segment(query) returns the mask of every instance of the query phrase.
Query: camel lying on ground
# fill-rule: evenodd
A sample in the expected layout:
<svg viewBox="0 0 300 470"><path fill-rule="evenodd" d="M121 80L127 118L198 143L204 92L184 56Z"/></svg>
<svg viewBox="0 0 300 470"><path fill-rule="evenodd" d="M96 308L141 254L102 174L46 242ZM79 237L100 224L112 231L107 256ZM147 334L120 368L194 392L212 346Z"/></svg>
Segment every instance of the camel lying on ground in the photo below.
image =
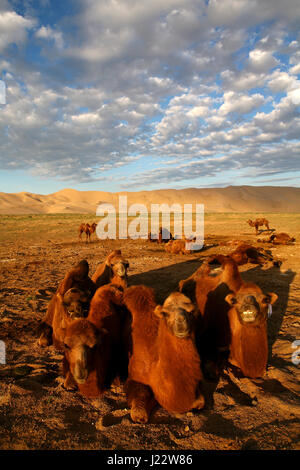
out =
<svg viewBox="0 0 300 470"><path fill-rule="evenodd" d="M69 390L74 390L78 389L81 394L87 397L96 397L101 396L117 376L124 374L120 367L127 363L127 358L122 357L122 338L123 324L126 311L122 308L123 300L123 292L120 286L109 284L98 288L91 302L88 316L84 319L79 319L69 324L66 330L64 338L64 352L63 369L65 378L64 387Z"/></svg>
<svg viewBox="0 0 300 470"><path fill-rule="evenodd" d="M269 252L261 248L258 248L243 242L238 245L236 249L228 255L239 265L243 265L248 263L255 264L264 265L270 262L272 262L274 266L281 267L282 261L278 259L274 258L274 256Z"/></svg>
<svg viewBox="0 0 300 470"><path fill-rule="evenodd" d="M96 289L94 282L89 278L89 266L86 260L82 260L73 268L67 272L64 278L60 283L55 294L53 296L48 305L47 311L43 320L39 328L39 335L38 344L43 347L52 344L53 340L52 336L53 328L53 324L59 322L58 318L65 315L63 313L70 309L69 300L64 299L64 297L68 291L75 288L79 291L82 298L81 303L86 304L92 297ZM82 317L81 312L78 316ZM74 291L71 292L75 295Z"/></svg>
<svg viewBox="0 0 300 470"><path fill-rule="evenodd" d="M297 240L293 237L292 237L286 233L282 232L278 233L276 233L272 234L269 238L263 239L258 239L258 241L267 243L271 243L275 245L287 245L292 244Z"/></svg>
<svg viewBox="0 0 300 470"><path fill-rule="evenodd" d="M197 279L196 288L196 301L202 317L201 336L214 336L213 340L217 350L229 349L229 362L238 367L245 376L253 378L263 376L266 370L268 353L267 336L267 315L271 305L277 300L277 295L273 293L264 294L255 283L245 283L242 279L235 262L230 256L218 255L209 258L202 269L201 276ZM211 263L216 261L222 265L222 272L215 277L211 277Z"/></svg>
<svg viewBox="0 0 300 470"><path fill-rule="evenodd" d="M127 271L129 267L129 262L125 259L120 250L114 250L107 256L103 263L98 266L93 276L92 275L92 280L98 288L99 287L105 284L112 283L122 285L123 287L127 287L127 279L128 281Z"/></svg>
<svg viewBox="0 0 300 470"><path fill-rule="evenodd" d="M213 374L218 373L225 356L229 354L228 361L239 368L246 377L262 377L266 370L268 354L267 333L267 316L278 297L275 293L264 294L260 288L255 283L245 283L242 279L236 263L230 256L218 255L211 255L203 264L194 275L196 285L195 292L196 302L200 312L197 330L197 339L199 351L206 368L209 373L214 369ZM212 266L216 262L222 265L222 272L214 276L211 270ZM184 290L186 280L179 283L179 291Z"/></svg>
<svg viewBox="0 0 300 470"><path fill-rule="evenodd" d="M195 250L195 244L196 238L191 239L187 239L186 238L182 239L176 239L170 240L167 244L166 242L165 248L166 252L173 254L189 254L193 253L199 250Z"/></svg>
<svg viewBox="0 0 300 470"><path fill-rule="evenodd" d="M124 294L124 303L132 315L131 335L132 347L128 370L128 378L125 388L129 405L131 409L131 417L134 422L144 423L148 421L152 409L156 401L163 407L171 413L181 413L196 408L201 409L204 405L204 398L199 388L202 378L200 363L200 358L195 345L194 330L196 310L192 302L185 296L177 292L172 293L166 300L162 306L156 304L153 290L144 285L129 287Z"/></svg>

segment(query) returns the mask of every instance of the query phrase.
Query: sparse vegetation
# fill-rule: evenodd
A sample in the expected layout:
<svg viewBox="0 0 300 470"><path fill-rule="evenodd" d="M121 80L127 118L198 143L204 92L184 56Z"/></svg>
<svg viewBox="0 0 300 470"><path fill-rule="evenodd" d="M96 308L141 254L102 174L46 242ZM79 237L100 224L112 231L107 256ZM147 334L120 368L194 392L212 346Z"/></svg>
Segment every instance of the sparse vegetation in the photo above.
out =
<svg viewBox="0 0 300 470"><path fill-rule="evenodd" d="M82 221L97 220L94 215L64 214L13 216L0 216L0 224L6 231L0 230L0 339L6 343L6 364L0 365L0 449L239 449L243 448L278 449L298 449L299 399L298 366L291 361L292 345L299 332L300 289L299 266L300 214L205 214L205 246L201 252L188 255L171 255L165 252L164 247L144 240L93 240L88 244L78 242L78 227ZM45 313L49 300L68 270L83 258L88 260L91 275L112 250L120 248L129 263L129 285L144 284L154 288L159 303L163 302L170 292L177 288L179 280L188 278L200 265L203 259L214 253L229 253L233 247L218 244L238 237L245 242L258 245L253 229L244 222L248 219L264 216L270 221L270 228L291 233L297 238L294 246L260 245L284 261L280 268L265 268L248 264L240 267L243 279L257 283L261 288L275 293L279 296L268 324L269 357L267 375L262 379L251 380L251 393L241 380L235 384L225 372L217 383L205 383L206 407L199 412L175 417L158 407L147 425L132 424L123 388L116 385L100 399L88 399L75 392L68 392L62 388L61 361L63 356L52 347L44 349L37 345L37 328ZM258 400L253 402L253 392Z"/></svg>

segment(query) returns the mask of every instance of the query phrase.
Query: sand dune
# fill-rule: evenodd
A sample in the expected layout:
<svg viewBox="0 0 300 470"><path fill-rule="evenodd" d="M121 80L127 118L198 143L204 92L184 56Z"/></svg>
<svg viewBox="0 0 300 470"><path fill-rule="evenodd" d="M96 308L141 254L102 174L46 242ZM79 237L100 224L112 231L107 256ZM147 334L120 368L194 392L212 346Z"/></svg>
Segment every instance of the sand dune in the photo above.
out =
<svg viewBox="0 0 300 470"><path fill-rule="evenodd" d="M49 195L42 195L25 192L12 194L6 193L0 193L0 214L16 214L85 213L95 213L97 206L101 203L112 203L118 211L119 195L127 195L129 206L134 203L145 204L149 211L151 204L158 204L165 203L170 205L174 203L185 204L203 203L207 212L300 212L300 188L291 187L249 186L230 186L225 188L192 188L177 190L172 189L134 192L122 192L114 193L98 191L79 191L71 189L65 189Z"/></svg>

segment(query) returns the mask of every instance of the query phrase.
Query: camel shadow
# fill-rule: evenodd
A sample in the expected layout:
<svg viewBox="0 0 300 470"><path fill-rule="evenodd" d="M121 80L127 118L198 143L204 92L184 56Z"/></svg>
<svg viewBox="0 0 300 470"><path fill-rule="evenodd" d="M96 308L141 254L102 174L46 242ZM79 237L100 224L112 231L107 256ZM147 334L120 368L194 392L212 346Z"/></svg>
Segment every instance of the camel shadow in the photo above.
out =
<svg viewBox="0 0 300 470"><path fill-rule="evenodd" d="M271 363L272 353L272 348L279 334L288 303L290 287L296 273L290 270L284 271L277 267L273 266L265 268L256 265L241 273L243 280L247 282L252 282L256 284L262 289L264 293L273 292L278 295L278 299L273 307L273 313L268 320L268 362ZM201 265L206 256L199 256L199 257L182 262L130 276L129 281L129 285L143 284L154 289L157 302L162 303L171 292L178 289L178 284L180 280L185 279L192 275ZM206 401L205 410L212 410L214 407L214 399L216 390L224 373L217 377L213 378L206 374L203 368L203 393ZM243 406L252 406L252 398L235 384L230 378L226 376L224 388L224 394L232 393L234 397L235 402Z"/></svg>
<svg viewBox="0 0 300 470"><path fill-rule="evenodd" d="M274 228L270 228L268 229L259 229L257 234L260 234L265 232L269 233L270 231L271 233L277 230Z"/></svg>
<svg viewBox="0 0 300 470"><path fill-rule="evenodd" d="M157 302L162 303L170 293L178 289L178 285L179 281L188 277L196 271L203 262L202 256L192 259L183 262L174 264L164 267L148 271L130 276L128 280L128 286L143 284L154 289Z"/></svg>

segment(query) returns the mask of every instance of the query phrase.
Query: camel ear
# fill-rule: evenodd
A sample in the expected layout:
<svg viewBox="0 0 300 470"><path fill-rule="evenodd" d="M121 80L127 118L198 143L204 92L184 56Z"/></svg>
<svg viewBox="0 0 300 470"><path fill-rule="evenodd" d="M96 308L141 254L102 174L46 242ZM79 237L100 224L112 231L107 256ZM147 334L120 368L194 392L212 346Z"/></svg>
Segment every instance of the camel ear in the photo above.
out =
<svg viewBox="0 0 300 470"><path fill-rule="evenodd" d="M157 305L154 310L154 314L159 318L163 318L163 315L162 311L163 309L161 305Z"/></svg>
<svg viewBox="0 0 300 470"><path fill-rule="evenodd" d="M237 302L236 298L235 298L234 294L229 294L225 297L225 301L231 306L234 306Z"/></svg>

